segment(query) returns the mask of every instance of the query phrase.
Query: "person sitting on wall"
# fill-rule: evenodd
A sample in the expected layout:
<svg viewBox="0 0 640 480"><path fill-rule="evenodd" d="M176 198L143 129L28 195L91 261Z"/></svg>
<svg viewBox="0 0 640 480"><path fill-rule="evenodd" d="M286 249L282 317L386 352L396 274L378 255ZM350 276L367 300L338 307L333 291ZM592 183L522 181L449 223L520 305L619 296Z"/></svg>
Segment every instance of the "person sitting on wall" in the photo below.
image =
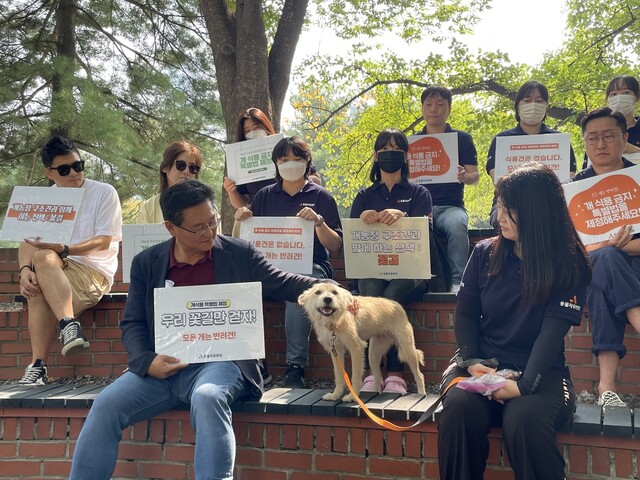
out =
<svg viewBox="0 0 640 480"><path fill-rule="evenodd" d="M251 282L261 282L263 295L272 299L295 301L300 294L319 281L309 277L286 273L272 266L249 242L217 234L218 219L214 209L213 189L197 180L188 180L176 184L162 192L160 201L167 229L173 238L145 250L133 258L129 293L121 326L123 343L128 354L128 370L100 393L94 402L76 444L70 475L71 480L108 480L115 468L122 432L127 426L153 417L187 402L190 406L190 418L195 434L194 466L196 479L232 480L235 457L235 440L232 424L231 404L245 395L259 397L263 391L263 381L256 360L231 361L185 364L176 358L156 353L154 343L154 288L163 288L169 279L176 287L185 286Z"/></svg>
<svg viewBox="0 0 640 480"><path fill-rule="evenodd" d="M111 185L84 178L84 162L73 142L61 136L54 136L42 147L41 154L45 176L55 184L50 188L84 188L85 193L76 218L70 244L66 245L25 239L19 246L20 293L28 299L28 324L32 354L32 359L19 383L24 384L44 384L48 382L48 369L46 363L57 329L63 344L61 353L66 356L76 353L89 346L80 323L75 318L87 309L93 306L110 290L116 270L122 221L120 202L117 192Z"/></svg>
<svg viewBox="0 0 640 480"><path fill-rule="evenodd" d="M634 272L632 265L632 258L640 256L640 234L632 235L630 226L625 226L618 231L615 236L606 241L587 245L593 271L593 278L587 290L587 303L589 315L592 321L593 352L598 358L600 376L598 386L599 404L605 406L626 406L616 392L616 375L620 359L627 353L623 342L625 329L627 322L640 333L640 282ZM586 152L590 160L590 166L576 175L572 181L578 181L606 173L634 166L635 165L622 156L628 143L627 122L623 114L605 107L589 112L582 120L582 130Z"/></svg>
<svg viewBox="0 0 640 480"><path fill-rule="evenodd" d="M447 122L451 113L452 95L450 89L440 86L429 86L421 93L422 111L426 124L420 134L457 133L458 153L458 175L456 183L434 184L424 185L430 192L433 204L432 216L435 233L439 233L445 235L447 239L447 254L452 276L452 292L457 293L460 287L460 282L469 254L468 215L464 205L464 186L478 184L479 174L476 149L472 137L466 132L453 129Z"/></svg>

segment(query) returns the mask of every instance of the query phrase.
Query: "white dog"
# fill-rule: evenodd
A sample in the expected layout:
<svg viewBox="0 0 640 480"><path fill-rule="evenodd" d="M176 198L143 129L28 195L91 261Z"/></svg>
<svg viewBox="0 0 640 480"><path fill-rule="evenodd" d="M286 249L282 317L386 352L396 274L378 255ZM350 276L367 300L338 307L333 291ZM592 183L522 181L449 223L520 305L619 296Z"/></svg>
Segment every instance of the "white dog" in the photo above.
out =
<svg viewBox="0 0 640 480"><path fill-rule="evenodd" d="M402 306L393 300L375 297L353 296L346 290L336 285L325 283L318 283L299 296L298 303L304 307L311 321L321 345L330 353L334 367L335 385L334 392L324 395L324 400L338 400L346 389L346 384L332 352L332 338L335 333L335 348L343 366L345 351L349 351L351 357L352 371L351 381L354 391L359 394L362 383L364 364L364 349L369 341L369 365L374 377L374 390L379 391L382 381L380 361L394 343L397 347L399 360L408 365L412 372L420 394L425 394L424 377L419 368L424 364L424 353L415 347L413 329ZM346 402L355 400L349 393L341 399Z"/></svg>

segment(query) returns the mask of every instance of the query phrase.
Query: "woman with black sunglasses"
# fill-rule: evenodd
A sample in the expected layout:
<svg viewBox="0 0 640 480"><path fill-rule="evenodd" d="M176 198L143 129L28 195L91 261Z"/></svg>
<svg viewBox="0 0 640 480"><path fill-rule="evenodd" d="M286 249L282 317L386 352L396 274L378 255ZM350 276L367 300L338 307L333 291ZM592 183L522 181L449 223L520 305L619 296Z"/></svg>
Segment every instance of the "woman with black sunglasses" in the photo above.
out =
<svg viewBox="0 0 640 480"><path fill-rule="evenodd" d="M137 224L160 223L164 221L159 201L160 193L169 187L184 180L197 179L202 165L201 153L198 147L187 141L178 141L169 145L164 152L162 161L159 168L160 180L160 189L159 193L145 201L140 207L137 219Z"/></svg>

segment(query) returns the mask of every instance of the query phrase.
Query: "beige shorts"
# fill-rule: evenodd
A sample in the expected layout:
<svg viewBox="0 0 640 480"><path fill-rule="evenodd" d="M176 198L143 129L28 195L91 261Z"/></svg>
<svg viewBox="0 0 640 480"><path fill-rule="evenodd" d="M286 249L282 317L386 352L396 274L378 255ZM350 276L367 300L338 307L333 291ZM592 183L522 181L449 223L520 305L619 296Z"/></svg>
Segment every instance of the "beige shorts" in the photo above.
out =
<svg viewBox="0 0 640 480"><path fill-rule="evenodd" d="M72 297L74 317L79 315L86 310L97 304L104 294L108 292L110 288L109 283L105 276L90 267L65 258L64 262L63 271L70 283L73 295Z"/></svg>

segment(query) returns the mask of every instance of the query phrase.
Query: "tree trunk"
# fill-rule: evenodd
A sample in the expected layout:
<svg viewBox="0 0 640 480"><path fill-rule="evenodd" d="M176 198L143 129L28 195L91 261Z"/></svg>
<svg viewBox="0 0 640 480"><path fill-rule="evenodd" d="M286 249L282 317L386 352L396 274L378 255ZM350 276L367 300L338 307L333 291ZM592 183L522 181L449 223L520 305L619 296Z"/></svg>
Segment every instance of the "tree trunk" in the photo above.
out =
<svg viewBox="0 0 640 480"><path fill-rule="evenodd" d="M221 104L227 131L227 142L234 142L237 118L241 112L251 107L260 108L269 116L278 132L285 97L289 84L292 61L302 28L308 5L308 0L286 0L270 50L262 14L262 0L237 0L235 12L230 11L228 0L200 0L200 5L211 42ZM223 189L222 212L224 234L229 233L233 224L233 209Z"/></svg>
<svg viewBox="0 0 640 480"><path fill-rule="evenodd" d="M51 134L69 137L71 121L75 107L72 88L73 83L69 81L74 74L76 53L75 30L75 24L78 11L77 0L60 0L56 13L56 22L54 33L56 40L56 55L54 73L52 79L51 120Z"/></svg>

